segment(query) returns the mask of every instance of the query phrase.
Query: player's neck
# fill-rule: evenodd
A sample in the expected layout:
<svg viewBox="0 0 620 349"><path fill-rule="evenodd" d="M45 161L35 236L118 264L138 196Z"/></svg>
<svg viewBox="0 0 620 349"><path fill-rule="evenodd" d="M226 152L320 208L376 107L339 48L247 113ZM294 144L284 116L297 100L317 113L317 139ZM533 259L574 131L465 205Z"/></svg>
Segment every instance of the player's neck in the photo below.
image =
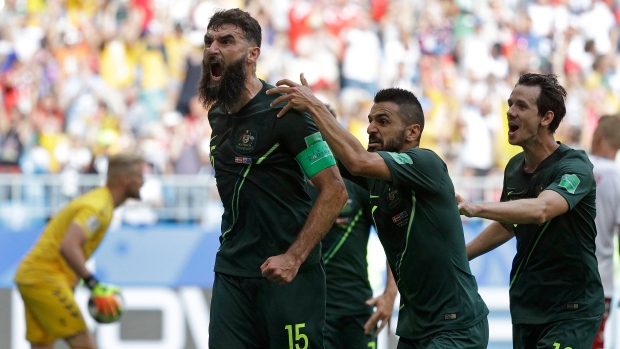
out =
<svg viewBox="0 0 620 349"><path fill-rule="evenodd" d="M543 142L538 143L533 145L523 146L525 157L523 169L526 173L531 173L535 171L539 165L559 147L559 145L552 136Z"/></svg>
<svg viewBox="0 0 620 349"><path fill-rule="evenodd" d="M247 78L244 90L240 97L238 102L227 112L230 114L236 114L240 110L261 91L263 86L262 82L253 74Z"/></svg>

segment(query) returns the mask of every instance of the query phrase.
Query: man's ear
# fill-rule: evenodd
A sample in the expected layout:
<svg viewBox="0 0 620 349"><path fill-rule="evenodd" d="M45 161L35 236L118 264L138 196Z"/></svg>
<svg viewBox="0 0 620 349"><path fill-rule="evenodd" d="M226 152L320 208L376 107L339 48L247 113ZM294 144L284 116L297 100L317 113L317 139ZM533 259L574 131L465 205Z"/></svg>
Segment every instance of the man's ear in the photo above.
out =
<svg viewBox="0 0 620 349"><path fill-rule="evenodd" d="M547 111L541 118L541 125L544 126L548 126L554 119L554 115L553 111Z"/></svg>
<svg viewBox="0 0 620 349"><path fill-rule="evenodd" d="M259 56L260 56L260 48L258 47L250 47L248 50L247 58L245 59L248 61L246 62L251 64L256 62L257 61Z"/></svg>
<svg viewBox="0 0 620 349"><path fill-rule="evenodd" d="M406 141L409 142L419 140L421 132L421 128L419 124L414 124L406 126L405 137L406 135Z"/></svg>

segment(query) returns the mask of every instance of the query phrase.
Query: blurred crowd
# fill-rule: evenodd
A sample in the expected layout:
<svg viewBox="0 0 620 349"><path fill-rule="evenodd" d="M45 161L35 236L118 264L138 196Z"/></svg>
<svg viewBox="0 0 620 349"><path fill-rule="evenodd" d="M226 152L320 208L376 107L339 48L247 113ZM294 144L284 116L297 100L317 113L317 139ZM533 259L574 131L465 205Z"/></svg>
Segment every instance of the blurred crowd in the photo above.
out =
<svg viewBox="0 0 620 349"><path fill-rule="evenodd" d="M210 173L209 154L210 131L206 114L194 91L200 77L203 41L208 19L216 8L242 7L261 22L264 33L257 75L271 84L283 78L297 80L302 71L317 95L336 110L340 122L366 144L367 115L375 92L384 87L401 87L415 92L425 109L426 121L421 147L433 149L448 163L452 175L483 176L502 170L507 160L519 150L506 144L506 101L520 73L530 71L557 74L568 92L567 115L557 132L557 140L588 151L590 138L599 116L620 111L620 61L618 37L619 3L612 0L163 0L0 0L0 173L99 173L107 155L125 150L143 153L153 173L178 174Z"/></svg>

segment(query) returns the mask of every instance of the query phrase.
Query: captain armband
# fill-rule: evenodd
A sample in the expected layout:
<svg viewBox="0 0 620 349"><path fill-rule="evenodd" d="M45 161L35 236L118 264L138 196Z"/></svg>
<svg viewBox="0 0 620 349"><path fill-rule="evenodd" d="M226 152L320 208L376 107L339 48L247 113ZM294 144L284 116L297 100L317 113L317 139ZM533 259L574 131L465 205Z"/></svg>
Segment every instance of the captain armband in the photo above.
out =
<svg viewBox="0 0 620 349"><path fill-rule="evenodd" d="M307 177L310 179L319 172L331 166L337 165L335 159L330 149L325 141L320 141L314 143L296 156L296 160L300 165Z"/></svg>

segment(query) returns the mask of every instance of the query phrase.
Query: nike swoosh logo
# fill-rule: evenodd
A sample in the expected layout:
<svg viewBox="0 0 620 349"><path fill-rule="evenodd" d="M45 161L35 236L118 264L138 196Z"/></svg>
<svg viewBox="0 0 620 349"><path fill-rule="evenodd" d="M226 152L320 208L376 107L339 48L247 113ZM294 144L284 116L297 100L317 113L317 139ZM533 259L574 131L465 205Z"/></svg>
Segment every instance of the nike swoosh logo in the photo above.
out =
<svg viewBox="0 0 620 349"><path fill-rule="evenodd" d="M507 191L507 196L513 195L520 195L525 193L526 191L526 189L524 189L518 192L513 192L518 188L507 188L508 192Z"/></svg>

